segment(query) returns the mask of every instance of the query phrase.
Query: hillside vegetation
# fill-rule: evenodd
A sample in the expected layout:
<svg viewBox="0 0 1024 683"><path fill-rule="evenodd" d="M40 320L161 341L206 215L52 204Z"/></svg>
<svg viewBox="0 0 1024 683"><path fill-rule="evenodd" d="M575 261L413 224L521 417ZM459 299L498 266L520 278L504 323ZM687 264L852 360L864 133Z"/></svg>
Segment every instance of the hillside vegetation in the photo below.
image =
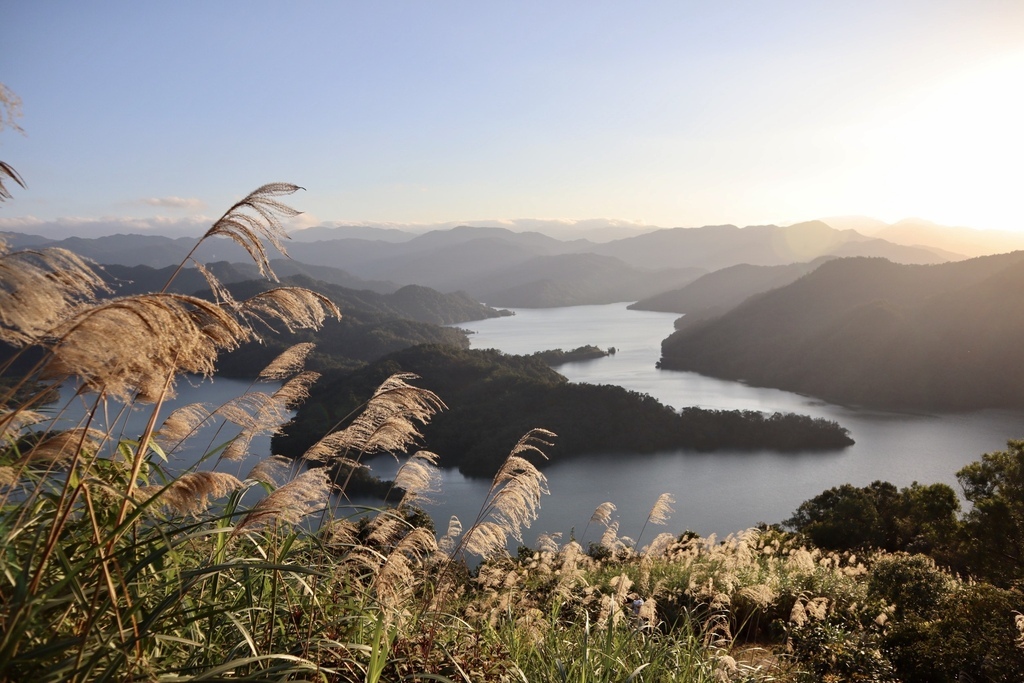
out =
<svg viewBox="0 0 1024 683"><path fill-rule="evenodd" d="M882 259L855 258L831 260L790 285L754 297L723 315L679 330L663 342L661 366L779 388L820 397L836 403L907 409L965 409L1024 406L1024 315L1024 251L932 266L898 265Z"/></svg>
<svg viewBox="0 0 1024 683"><path fill-rule="evenodd" d="M738 305L751 296L787 285L815 269L828 258L823 258L812 262L773 266L758 266L746 264L735 265L703 275L691 283L681 288L660 293L654 296L641 299L630 305L629 309L668 312L684 314L691 318L696 317L705 318L724 313Z"/></svg>
<svg viewBox="0 0 1024 683"><path fill-rule="evenodd" d="M790 414L765 415L751 411L719 411L687 408L680 413L651 397L616 386L569 383L537 357L510 356L494 350L468 350L436 345L415 347L394 353L352 374L334 373L322 378L283 435L274 438L274 453L293 456L301 454L327 429L358 409L368 394L388 376L397 372L413 373L445 399L448 408L424 427L424 438L439 454L442 467L456 467L469 476L490 477L500 467L502 447L535 424L542 423L560 436L547 453L552 461L589 454L616 452L640 453L686 448L704 451L728 449L824 450L842 448L853 443L846 430L833 422Z"/></svg>

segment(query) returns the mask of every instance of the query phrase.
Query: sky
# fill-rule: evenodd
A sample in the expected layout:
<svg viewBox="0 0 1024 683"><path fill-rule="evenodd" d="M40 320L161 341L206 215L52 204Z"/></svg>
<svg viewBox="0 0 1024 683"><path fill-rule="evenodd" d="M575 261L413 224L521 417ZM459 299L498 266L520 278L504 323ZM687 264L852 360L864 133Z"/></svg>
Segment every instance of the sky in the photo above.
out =
<svg viewBox="0 0 1024 683"><path fill-rule="evenodd" d="M342 223L412 225L522 219L607 220L662 226L785 224L828 216L864 215L890 222L914 216L949 225L1024 232L1021 201L1024 167L1024 3L1019 0L933 0L642 2L235 2L10 2L4 3L0 28L0 81L20 98L23 135L9 126L0 131L0 158L18 170L29 186L0 206L0 228L33 233L32 225L129 226L136 232L208 223L244 194L269 181L288 181L307 188L289 202L306 213L292 227Z"/></svg>

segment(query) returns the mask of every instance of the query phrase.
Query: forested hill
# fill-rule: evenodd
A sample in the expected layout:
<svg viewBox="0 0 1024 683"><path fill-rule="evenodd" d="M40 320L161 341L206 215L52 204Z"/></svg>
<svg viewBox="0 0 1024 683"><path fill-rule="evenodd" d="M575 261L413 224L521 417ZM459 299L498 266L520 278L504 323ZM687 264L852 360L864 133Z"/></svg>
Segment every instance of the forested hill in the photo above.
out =
<svg viewBox="0 0 1024 683"><path fill-rule="evenodd" d="M792 284L752 298L722 316L679 330L663 342L661 366L805 393L838 403L901 409L969 409L1024 406L1024 251L928 266L897 265L883 259L857 258L832 260Z"/></svg>
<svg viewBox="0 0 1024 683"><path fill-rule="evenodd" d="M283 284L302 286L325 294L342 310L342 320L328 320L321 330L269 335L263 343L251 343L222 357L218 367L220 373L229 376L253 376L283 350L296 342L311 341L317 345L307 365L320 372L327 369L351 369L395 351L419 344L441 343L468 349L469 343L465 331L443 325L501 316L509 313L479 304L461 293L443 294L428 288L410 285L388 295L366 290L355 290L314 280L302 275L282 279ZM236 298L248 297L271 286L265 281L246 281L230 285L229 289Z"/></svg>
<svg viewBox="0 0 1024 683"><path fill-rule="evenodd" d="M554 447L546 450L552 461L586 454L616 452L647 452L683 448L705 450L728 449L764 449L793 450L842 448L852 443L845 429L834 423L795 415L767 416L752 412L687 409L680 414L651 397L612 385L571 384L536 357L511 356L492 350L467 350L437 345L404 349L351 374L333 373L321 379L283 436L274 438L273 452L297 457L366 400L380 383L394 372L412 372L422 377L418 384L438 394L449 407L424 428L424 447L440 455L442 467L456 467L469 476L492 477L518 438L531 428L542 427L558 434Z"/></svg>
<svg viewBox="0 0 1024 683"><path fill-rule="evenodd" d="M689 316L699 315L705 317L712 312L723 313L736 306L752 295L787 285L816 268L831 257L823 257L810 262L771 266L740 264L715 271L704 275L683 287L639 300L627 308L632 309L680 313Z"/></svg>

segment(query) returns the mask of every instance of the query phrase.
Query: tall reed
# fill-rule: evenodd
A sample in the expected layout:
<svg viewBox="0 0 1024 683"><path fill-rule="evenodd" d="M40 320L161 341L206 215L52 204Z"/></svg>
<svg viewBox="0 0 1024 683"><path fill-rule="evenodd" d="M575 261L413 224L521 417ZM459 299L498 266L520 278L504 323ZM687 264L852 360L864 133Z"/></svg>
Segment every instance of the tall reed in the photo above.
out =
<svg viewBox="0 0 1024 683"><path fill-rule="evenodd" d="M292 347L261 372L257 380L281 382L275 391L256 386L218 407L194 404L168 412L165 405L185 375L211 376L219 354L256 340L270 328L315 328L340 311L329 299L307 289L278 286L240 302L190 253L161 292L111 298L90 263L61 250L11 252L0 245L0 340L14 348L0 374L0 679L38 681L205 680L444 681L555 680L706 680L710 658L697 641L632 632L621 615L588 621L576 596L586 582L582 569L589 559L573 541L557 551L561 563L542 639L530 634L545 619L518 611L537 599L513 601L523 576L502 575L504 622L483 598L493 590L482 581L510 559L506 549L535 521L548 481L529 457L542 457L554 434L533 429L512 447L474 521L451 519L439 540L418 506L438 490L438 455L420 450L402 465L394 482L404 495L392 509L353 511L343 505L348 479L332 480L327 466L364 467L368 455L403 454L420 446L422 426L446 405L409 373L387 379L352 419L336 426L297 462L250 452L254 437L276 431L318 376L302 369L309 344ZM199 241L229 238L242 246L268 278L274 279L266 246L284 243L282 219L296 213L278 200L299 187L277 182L257 189L231 207ZM174 276L190 263L208 279L210 298L169 293ZM44 406L53 386L72 386L86 409L70 423L68 406ZM187 470L171 466L175 454L198 443L202 456ZM145 417L141 430L129 434L124 416L133 411ZM469 554L484 559L476 580L463 560ZM609 503L593 519L613 528ZM555 556L556 535L546 540L544 553ZM667 511L667 501L648 520L657 524ZM221 437L228 423L239 433Z"/></svg>

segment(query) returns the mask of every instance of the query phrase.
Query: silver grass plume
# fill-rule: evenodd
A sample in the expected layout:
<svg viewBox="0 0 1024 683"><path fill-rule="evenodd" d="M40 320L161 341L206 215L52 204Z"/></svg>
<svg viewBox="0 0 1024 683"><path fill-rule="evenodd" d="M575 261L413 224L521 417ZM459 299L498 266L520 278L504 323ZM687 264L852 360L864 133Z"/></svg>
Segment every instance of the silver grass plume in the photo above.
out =
<svg viewBox="0 0 1024 683"><path fill-rule="evenodd" d="M43 422L49 419L47 416L39 412L30 410L21 410L9 411L0 407L0 442L8 443L13 442L18 439L24 429L29 426Z"/></svg>
<svg viewBox="0 0 1024 683"><path fill-rule="evenodd" d="M229 304L234 303L234 299L230 292L210 270L200 262L192 258L189 258L195 268L205 279L215 301Z"/></svg>
<svg viewBox="0 0 1024 683"><path fill-rule="evenodd" d="M541 495L549 493L546 477L531 463L519 454L534 452L546 457L537 444L552 445L547 439L555 436L553 432L534 428L520 439L494 478L478 522L472 526L463 538L463 546L470 552L487 559L495 555L507 553L506 545L509 537L522 542L522 528L528 528L537 517Z"/></svg>
<svg viewBox="0 0 1024 683"><path fill-rule="evenodd" d="M663 493L658 497L647 518L636 540L636 544L638 545L645 529L648 524L663 525L667 524L670 517L674 510L671 506L675 501L674 497L669 493Z"/></svg>
<svg viewBox="0 0 1024 683"><path fill-rule="evenodd" d="M562 534L560 531L552 534L545 533L538 536L536 544L537 548L540 552L544 552L553 554L557 554L560 548L559 544Z"/></svg>
<svg viewBox="0 0 1024 683"><path fill-rule="evenodd" d="M258 374L258 378L264 380L284 380L303 369L308 354L315 348L315 343L305 342L293 345L280 354Z"/></svg>
<svg viewBox="0 0 1024 683"><path fill-rule="evenodd" d="M244 318L257 321L272 329L274 321L281 323L290 333L298 329L307 329L319 328L329 315L340 320L341 313L336 304L327 297L314 291L298 287L278 287L261 292L239 303L238 310Z"/></svg>
<svg viewBox="0 0 1024 683"><path fill-rule="evenodd" d="M580 538L585 538L590 525L595 522L601 523L607 528L611 523L612 519L611 515L618 508L612 503L606 501L597 506L586 526L583 533Z"/></svg>
<svg viewBox="0 0 1024 683"><path fill-rule="evenodd" d="M290 482L279 488L257 503L236 527L233 535L272 524L296 524L305 516L323 508L331 491L331 483L325 468L315 468L302 473Z"/></svg>
<svg viewBox="0 0 1024 683"><path fill-rule="evenodd" d="M648 517L649 523L657 525L666 525L670 517L675 511L671 506L675 501L674 497L668 493L664 493L659 496Z"/></svg>
<svg viewBox="0 0 1024 683"><path fill-rule="evenodd" d="M409 528L409 523L393 509L386 509L376 516L372 523L371 528L367 538L374 547L391 547L398 541Z"/></svg>
<svg viewBox="0 0 1024 683"><path fill-rule="evenodd" d="M616 506L610 502L602 502L595 510L589 521L592 522L597 522L602 524L607 527L611 522L611 514L617 510Z"/></svg>
<svg viewBox="0 0 1024 683"><path fill-rule="evenodd" d="M658 535L647 547L644 551L644 555L650 557L657 557L665 554L671 548L676 544L676 538L673 534L665 532Z"/></svg>
<svg viewBox="0 0 1024 683"><path fill-rule="evenodd" d="M284 409L295 409L309 397L310 387L321 377L320 373L313 371L306 371L293 376L272 394L272 398Z"/></svg>
<svg viewBox="0 0 1024 683"><path fill-rule="evenodd" d="M326 461L343 455L348 452L354 452L360 455L371 455L379 453L403 453L422 436L417 425L427 423L433 415L447 406L432 392L409 384L407 381L418 377L409 373L400 373L391 376L377 389L360 414L348 427L325 436L304 454L305 459L315 461Z"/></svg>
<svg viewBox="0 0 1024 683"><path fill-rule="evenodd" d="M242 428L241 432L233 438L221 454L221 459L229 461L240 461L249 455L248 450L253 438L261 434L279 432L283 424L290 419L285 404L272 395L256 391L250 391L227 402L216 410L214 414Z"/></svg>
<svg viewBox="0 0 1024 683"><path fill-rule="evenodd" d="M170 450L193 435L202 427L212 421L212 415L207 405L200 403L193 403L178 408L171 412L163 422L161 426L154 434L155 441L165 450Z"/></svg>
<svg viewBox="0 0 1024 683"><path fill-rule="evenodd" d="M227 473L204 471L182 474L168 486L152 486L140 487L136 492L136 497L141 503L155 497L159 506L169 510L178 515L197 515L203 512L209 507L210 499L222 498L240 487L242 483L235 477Z"/></svg>
<svg viewBox="0 0 1024 683"><path fill-rule="evenodd" d="M17 480L17 469L10 466L0 466L0 487L5 487L14 484Z"/></svg>
<svg viewBox="0 0 1024 683"><path fill-rule="evenodd" d="M54 357L46 371L49 376L76 375L82 378L88 388L128 401L137 392L143 402L163 394L169 378L180 373L212 375L218 351L235 348L250 337L250 332L219 306L197 297L164 293L125 297L99 303L74 315L55 330L56 340L49 344Z"/></svg>
<svg viewBox="0 0 1024 683"><path fill-rule="evenodd" d="M440 475L437 464L438 456L431 452L421 450L408 459L399 469L394 480L394 485L405 491L399 507L431 502L429 495L440 490Z"/></svg>
<svg viewBox="0 0 1024 683"><path fill-rule="evenodd" d="M215 410L213 414L226 420L246 430L254 432L276 431L289 417L283 406L271 395L257 391L249 391L226 402Z"/></svg>
<svg viewBox="0 0 1024 683"><path fill-rule="evenodd" d="M91 301L95 292L106 289L105 284L84 259L64 249L52 248L8 253L6 246L0 243L0 297L3 301L0 311L0 340L17 347L38 342L74 311L82 302Z"/></svg>
<svg viewBox="0 0 1024 683"><path fill-rule="evenodd" d="M103 431L95 429L74 428L49 435L31 448L18 460L18 464L43 463L55 467L62 467L70 463L75 456L80 453L89 456L96 454L107 436Z"/></svg>
<svg viewBox="0 0 1024 683"><path fill-rule="evenodd" d="M450 517L448 528L444 536L438 542L438 551L446 555L450 555L455 549L458 539L461 535L463 530L461 522L456 515Z"/></svg>
<svg viewBox="0 0 1024 683"><path fill-rule="evenodd" d="M616 550L622 545L618 538L619 523L616 521L612 521L607 526L600 541L600 545L605 548L614 552Z"/></svg>
<svg viewBox="0 0 1024 683"><path fill-rule="evenodd" d="M204 235L202 240L216 236L228 237L244 248L256 264L263 276L276 280L262 239L265 239L284 255L288 255L281 241L287 238L280 218L297 216L300 212L278 201L276 197L292 194L302 188L288 183L269 183L258 188L228 209L225 213Z"/></svg>
<svg viewBox="0 0 1024 683"><path fill-rule="evenodd" d="M280 485L280 481L291 467L293 463L291 459L284 456L277 455L273 455L268 458L262 460L255 465L246 476L246 480L253 480L268 484L276 487Z"/></svg>
<svg viewBox="0 0 1024 683"><path fill-rule="evenodd" d="M415 587L424 574L415 570L438 549L432 532L417 526L404 535L377 571L374 585L378 600L388 613L395 612L400 607L408 603Z"/></svg>
<svg viewBox="0 0 1024 683"><path fill-rule="evenodd" d="M503 526L495 522L485 520L477 523L463 536L461 547L470 553L480 556L486 560L501 555L507 554L508 532Z"/></svg>

